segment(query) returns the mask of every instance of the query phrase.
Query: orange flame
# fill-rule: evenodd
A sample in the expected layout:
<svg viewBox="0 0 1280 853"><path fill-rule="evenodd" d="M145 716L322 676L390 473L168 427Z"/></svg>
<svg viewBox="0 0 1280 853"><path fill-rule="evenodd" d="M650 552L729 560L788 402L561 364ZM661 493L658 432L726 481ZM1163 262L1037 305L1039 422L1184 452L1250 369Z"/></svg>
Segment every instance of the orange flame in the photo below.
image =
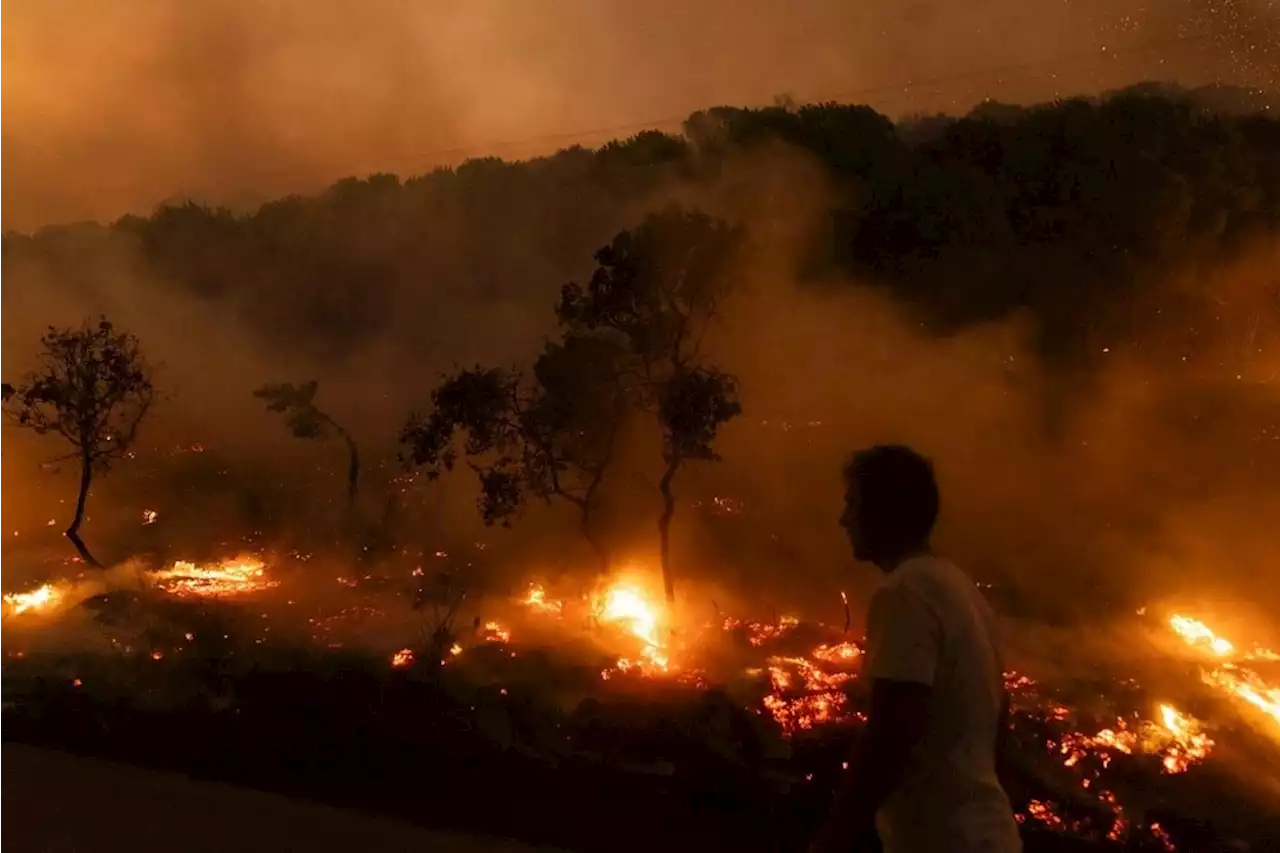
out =
<svg viewBox="0 0 1280 853"><path fill-rule="evenodd" d="M24 593L9 593L3 595L3 603L11 609L13 615L17 615L28 611L41 612L52 608L62 599L62 591L51 584L45 584L35 589Z"/></svg>
<svg viewBox="0 0 1280 853"><path fill-rule="evenodd" d="M268 589L278 584L266 578L264 562L255 557L239 557L223 561L215 566L200 566L188 561L176 561L171 568L154 573L154 578L158 586L166 592L184 596L211 596L215 597L236 596Z"/></svg>
<svg viewBox="0 0 1280 853"><path fill-rule="evenodd" d="M1190 646L1210 653L1212 657L1223 661L1219 666L1201 673L1203 681L1248 704L1280 726L1280 688L1268 684L1253 670L1240 666L1238 661L1275 660L1280 657L1270 649L1258 648L1249 653L1237 653L1235 645L1217 634L1201 621L1175 614L1168 619L1171 629Z"/></svg>

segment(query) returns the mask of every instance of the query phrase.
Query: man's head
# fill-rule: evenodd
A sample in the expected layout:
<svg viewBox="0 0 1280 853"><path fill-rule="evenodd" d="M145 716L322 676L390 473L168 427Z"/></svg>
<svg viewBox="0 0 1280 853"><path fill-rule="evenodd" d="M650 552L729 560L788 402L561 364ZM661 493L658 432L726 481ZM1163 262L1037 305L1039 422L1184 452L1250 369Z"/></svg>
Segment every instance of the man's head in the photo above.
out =
<svg viewBox="0 0 1280 853"><path fill-rule="evenodd" d="M856 452L844 470L845 486L845 508L840 520L851 541L856 559L873 563L886 571L892 570L903 559L928 550L930 536L939 512L939 494L931 462L909 448L898 445L880 445Z"/></svg>

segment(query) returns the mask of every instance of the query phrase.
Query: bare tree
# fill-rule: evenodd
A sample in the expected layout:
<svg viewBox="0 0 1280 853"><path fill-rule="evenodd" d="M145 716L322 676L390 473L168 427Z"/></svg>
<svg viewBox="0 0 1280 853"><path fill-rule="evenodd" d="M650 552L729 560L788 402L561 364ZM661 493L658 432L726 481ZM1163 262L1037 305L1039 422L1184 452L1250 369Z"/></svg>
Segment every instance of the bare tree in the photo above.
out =
<svg viewBox="0 0 1280 853"><path fill-rule="evenodd" d="M75 449L62 459L79 459L81 475L74 517L65 533L86 563L101 568L80 537L79 530L84 519L85 506L94 475L102 473L127 453L154 398L151 370L142 355L136 336L118 331L104 316L96 325L88 323L76 329L49 328L41 340L40 367L11 392L15 422L40 434L58 434Z"/></svg>

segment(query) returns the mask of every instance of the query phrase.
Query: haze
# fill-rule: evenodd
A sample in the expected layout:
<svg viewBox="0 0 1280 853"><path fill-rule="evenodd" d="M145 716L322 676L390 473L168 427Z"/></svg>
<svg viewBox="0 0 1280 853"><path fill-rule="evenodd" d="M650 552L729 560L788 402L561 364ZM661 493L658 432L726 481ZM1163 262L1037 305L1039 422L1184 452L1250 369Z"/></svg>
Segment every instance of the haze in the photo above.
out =
<svg viewBox="0 0 1280 853"><path fill-rule="evenodd" d="M918 110L964 111L984 97L1030 102L1153 78L1266 86L1276 83L1277 11L1270 0L1161 2L1157 11L1138 1L983 0L975 3L806 0L773 3L588 0L345 3L340 0L212 0L208 2L16 0L5 4L3 36L3 227L21 230L81 219L111 220L127 212L146 213L164 199L191 197L243 209L281 194L312 191L342 177L380 171L410 175L476 155L529 156L574 143L593 144L649 126L675 130L690 111L715 104L760 105L778 96L863 101L892 116Z"/></svg>

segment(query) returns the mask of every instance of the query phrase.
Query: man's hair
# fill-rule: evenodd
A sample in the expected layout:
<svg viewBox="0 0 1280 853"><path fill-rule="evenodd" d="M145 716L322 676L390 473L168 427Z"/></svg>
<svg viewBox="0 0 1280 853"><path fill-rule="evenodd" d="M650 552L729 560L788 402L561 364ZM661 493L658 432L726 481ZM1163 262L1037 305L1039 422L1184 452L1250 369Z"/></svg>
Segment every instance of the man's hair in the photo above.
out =
<svg viewBox="0 0 1280 853"><path fill-rule="evenodd" d="M940 498L932 463L910 448L900 445L877 445L854 454L844 471L846 485L856 493L859 504L858 511L872 524L906 543L922 542L928 538L938 517Z"/></svg>

